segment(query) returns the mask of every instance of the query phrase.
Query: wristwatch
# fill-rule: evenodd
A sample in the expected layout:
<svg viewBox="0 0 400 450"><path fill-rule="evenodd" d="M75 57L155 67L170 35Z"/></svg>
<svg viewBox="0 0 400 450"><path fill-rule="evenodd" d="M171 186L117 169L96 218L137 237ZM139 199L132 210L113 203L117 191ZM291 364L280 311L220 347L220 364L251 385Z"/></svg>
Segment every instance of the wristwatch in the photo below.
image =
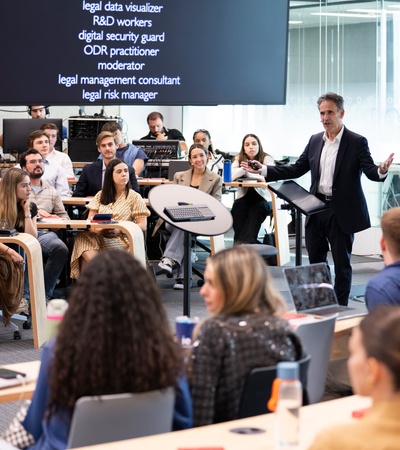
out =
<svg viewBox="0 0 400 450"><path fill-rule="evenodd" d="M32 217L30 213L29 215L25 215L25 219L31 219Z"/></svg>

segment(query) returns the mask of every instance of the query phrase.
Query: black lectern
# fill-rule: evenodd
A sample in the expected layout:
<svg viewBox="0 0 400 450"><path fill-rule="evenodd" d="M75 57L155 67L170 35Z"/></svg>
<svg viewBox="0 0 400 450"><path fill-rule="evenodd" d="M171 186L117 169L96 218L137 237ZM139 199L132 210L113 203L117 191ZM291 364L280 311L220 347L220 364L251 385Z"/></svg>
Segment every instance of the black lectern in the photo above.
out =
<svg viewBox="0 0 400 450"><path fill-rule="evenodd" d="M326 204L315 196L307 191L293 180L282 181L284 182L270 183L268 184L268 188L278 196L287 202L295 209L295 213L296 221L295 225L296 235L296 250L295 254L296 258L296 266L302 265L301 251L302 241L302 214L307 216L321 212L327 209Z"/></svg>

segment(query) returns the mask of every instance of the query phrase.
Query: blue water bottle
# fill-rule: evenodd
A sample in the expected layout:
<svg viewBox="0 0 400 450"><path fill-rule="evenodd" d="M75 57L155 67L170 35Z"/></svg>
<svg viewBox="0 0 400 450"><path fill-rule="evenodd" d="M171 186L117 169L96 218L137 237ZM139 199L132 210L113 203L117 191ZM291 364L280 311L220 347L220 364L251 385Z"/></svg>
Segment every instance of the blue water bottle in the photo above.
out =
<svg viewBox="0 0 400 450"><path fill-rule="evenodd" d="M232 180L232 163L230 159L226 159L224 160L223 175L223 181L226 183L230 183Z"/></svg>

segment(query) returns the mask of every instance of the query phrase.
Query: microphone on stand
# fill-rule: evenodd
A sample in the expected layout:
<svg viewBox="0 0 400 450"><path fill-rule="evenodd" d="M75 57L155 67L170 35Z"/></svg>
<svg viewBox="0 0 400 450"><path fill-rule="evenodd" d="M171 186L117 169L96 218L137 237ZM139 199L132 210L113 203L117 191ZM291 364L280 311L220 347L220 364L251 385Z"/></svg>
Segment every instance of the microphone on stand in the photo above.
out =
<svg viewBox="0 0 400 450"><path fill-rule="evenodd" d="M232 158L236 155L232 155L228 152L224 152L218 149L216 149L214 150L216 154L223 156L224 159L228 159L232 160Z"/></svg>

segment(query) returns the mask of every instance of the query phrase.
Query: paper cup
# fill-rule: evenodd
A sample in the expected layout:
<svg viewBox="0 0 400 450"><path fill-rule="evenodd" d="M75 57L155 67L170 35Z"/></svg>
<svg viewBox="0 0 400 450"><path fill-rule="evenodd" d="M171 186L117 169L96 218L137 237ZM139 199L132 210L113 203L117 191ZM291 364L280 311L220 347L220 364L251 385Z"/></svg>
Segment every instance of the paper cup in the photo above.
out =
<svg viewBox="0 0 400 450"><path fill-rule="evenodd" d="M176 319L176 333L178 340L182 346L182 347L187 348L192 346L192 342L193 330L195 326L199 321L199 317L178 316Z"/></svg>

